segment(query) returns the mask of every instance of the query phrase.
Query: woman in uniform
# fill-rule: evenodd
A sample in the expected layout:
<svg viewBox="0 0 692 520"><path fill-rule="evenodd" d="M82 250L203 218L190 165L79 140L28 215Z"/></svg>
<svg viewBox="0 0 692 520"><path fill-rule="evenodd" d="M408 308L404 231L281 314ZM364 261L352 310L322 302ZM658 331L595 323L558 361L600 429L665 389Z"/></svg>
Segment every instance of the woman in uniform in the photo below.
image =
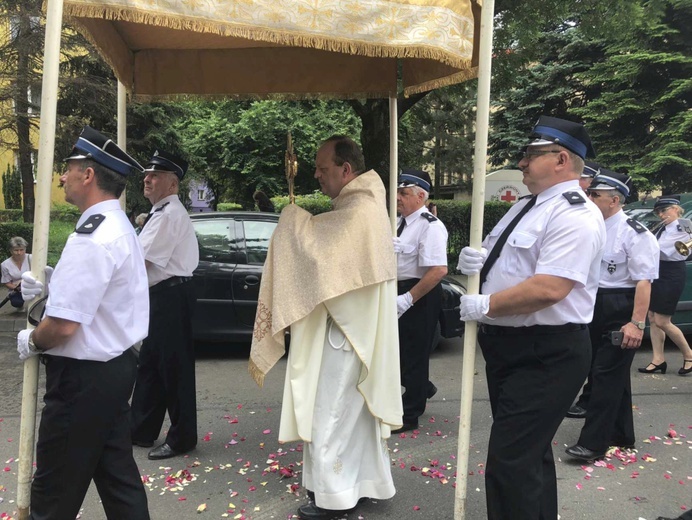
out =
<svg viewBox="0 0 692 520"><path fill-rule="evenodd" d="M685 337L679 328L671 322L686 281L685 255L680 254L675 247L677 241L688 242L692 237L690 230L692 226L689 222L679 220L683 213L679 200L671 197L662 197L654 204L654 211L662 221L656 233L660 249L659 278L653 282L648 316L650 323L650 333L653 352L652 361L645 367L637 369L642 373L666 372L667 366L664 355L664 343L667 335L676 344L683 356L683 364L677 373L684 375L692 372L692 351Z"/></svg>

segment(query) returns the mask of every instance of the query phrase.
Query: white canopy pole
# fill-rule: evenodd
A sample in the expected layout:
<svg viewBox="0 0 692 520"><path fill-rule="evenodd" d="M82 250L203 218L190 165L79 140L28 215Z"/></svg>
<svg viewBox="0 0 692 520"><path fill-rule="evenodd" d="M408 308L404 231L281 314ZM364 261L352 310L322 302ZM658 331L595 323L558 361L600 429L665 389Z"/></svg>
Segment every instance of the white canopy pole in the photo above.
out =
<svg viewBox="0 0 692 520"><path fill-rule="evenodd" d="M117 83L117 138L118 146L124 151L126 151L126 112L127 108L126 91L125 87L119 80ZM126 190L124 190L119 199L120 204L123 211L126 211Z"/></svg>
<svg viewBox="0 0 692 520"><path fill-rule="evenodd" d="M481 249L485 193L485 177L486 171L490 94L494 6L494 0L483 0L481 17L477 103L476 132L474 160L474 170L470 235L470 248ZM459 437L457 459L457 473L454 516L454 520L463 520L466 516L467 482L470 445L470 433L473 393L473 386L477 337L477 322L466 322L464 339ZM479 274L468 277L468 294L479 294Z"/></svg>
<svg viewBox="0 0 692 520"><path fill-rule="evenodd" d="M398 116L397 93L389 95L390 129L390 161L389 184L389 197L390 219L392 230L392 234L396 235L396 224L397 218L396 203L398 168Z"/></svg>
<svg viewBox="0 0 692 520"><path fill-rule="evenodd" d="M63 0L46 0L46 21L41 106L39 145L32 250L32 273L37 279L44 280L44 270L47 258L55 137L59 70L61 29L62 25ZM37 355L25 360L20 429L17 501L20 520L29 518L30 492L33 463L37 401L39 361Z"/></svg>

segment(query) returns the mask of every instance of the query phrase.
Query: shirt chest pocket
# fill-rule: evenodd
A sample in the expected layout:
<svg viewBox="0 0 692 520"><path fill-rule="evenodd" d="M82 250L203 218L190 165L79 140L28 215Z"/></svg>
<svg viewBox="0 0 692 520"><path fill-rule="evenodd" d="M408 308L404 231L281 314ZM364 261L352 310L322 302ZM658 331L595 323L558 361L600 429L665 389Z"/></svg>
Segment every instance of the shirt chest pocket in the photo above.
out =
<svg viewBox="0 0 692 520"><path fill-rule="evenodd" d="M612 274L614 272L612 266L624 264L627 262L627 254L623 251L619 251L614 253L604 253L602 260L602 264L606 269L606 270Z"/></svg>
<svg viewBox="0 0 692 520"><path fill-rule="evenodd" d="M503 259L502 266L502 271L512 276L522 276L529 277L534 274L537 255L536 247L537 241L537 236L523 231L519 231L511 234L507 241L503 253L499 257Z"/></svg>

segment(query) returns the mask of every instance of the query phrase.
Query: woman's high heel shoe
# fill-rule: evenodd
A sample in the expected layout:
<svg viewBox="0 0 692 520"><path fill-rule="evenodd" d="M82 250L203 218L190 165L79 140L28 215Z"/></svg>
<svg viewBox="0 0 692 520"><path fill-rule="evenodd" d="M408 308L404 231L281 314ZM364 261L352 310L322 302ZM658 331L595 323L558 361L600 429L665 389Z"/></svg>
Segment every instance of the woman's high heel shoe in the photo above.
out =
<svg viewBox="0 0 692 520"><path fill-rule="evenodd" d="M638 368L639 373L654 373L659 371L663 374L665 374L667 370L667 363L665 361L657 365L658 364L650 363L647 367L643 368ZM652 366L654 368L648 368ZM689 370L692 371L692 369Z"/></svg>
<svg viewBox="0 0 692 520"><path fill-rule="evenodd" d="M688 374L692 372L692 360L683 359L683 367L679 369L678 373L679 375L683 375ZM690 365L689 368L685 368L689 365Z"/></svg>

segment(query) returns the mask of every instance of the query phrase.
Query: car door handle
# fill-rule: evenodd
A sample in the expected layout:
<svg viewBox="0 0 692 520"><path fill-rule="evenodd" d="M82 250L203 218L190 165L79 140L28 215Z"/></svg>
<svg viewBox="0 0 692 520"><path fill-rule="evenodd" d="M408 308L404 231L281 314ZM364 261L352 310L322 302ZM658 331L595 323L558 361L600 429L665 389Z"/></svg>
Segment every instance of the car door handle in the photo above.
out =
<svg viewBox="0 0 692 520"><path fill-rule="evenodd" d="M254 275L249 275L245 277L244 281L246 286L249 285L256 285L258 284L260 280L258 276Z"/></svg>

